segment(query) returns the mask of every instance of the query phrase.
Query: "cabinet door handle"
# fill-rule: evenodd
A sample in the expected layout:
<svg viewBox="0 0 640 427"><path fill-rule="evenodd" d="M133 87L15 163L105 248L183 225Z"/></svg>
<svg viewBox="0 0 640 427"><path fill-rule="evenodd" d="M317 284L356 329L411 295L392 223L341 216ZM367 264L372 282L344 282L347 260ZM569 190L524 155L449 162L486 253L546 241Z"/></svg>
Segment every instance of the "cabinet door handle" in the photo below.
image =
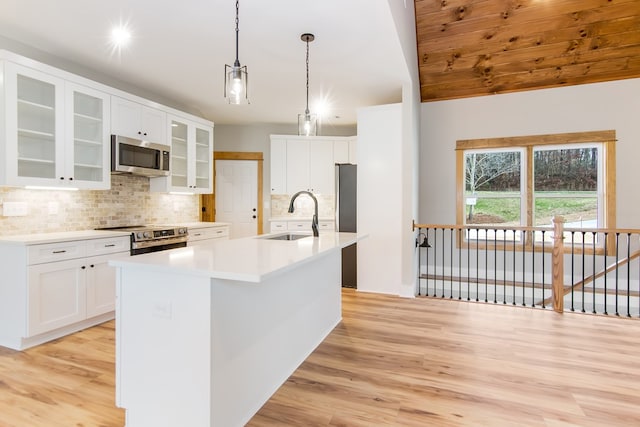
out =
<svg viewBox="0 0 640 427"><path fill-rule="evenodd" d="M117 245L113 244L105 244L104 246L105 248L110 247L114 247Z"/></svg>
<svg viewBox="0 0 640 427"><path fill-rule="evenodd" d="M92 268L94 268L94 265L92 264L89 266Z"/></svg>
<svg viewBox="0 0 640 427"><path fill-rule="evenodd" d="M59 250L51 252L54 254L59 254L68 252L65 250Z"/></svg>
<svg viewBox="0 0 640 427"><path fill-rule="evenodd" d="M82 266L81 269L86 269L86 266Z"/></svg>

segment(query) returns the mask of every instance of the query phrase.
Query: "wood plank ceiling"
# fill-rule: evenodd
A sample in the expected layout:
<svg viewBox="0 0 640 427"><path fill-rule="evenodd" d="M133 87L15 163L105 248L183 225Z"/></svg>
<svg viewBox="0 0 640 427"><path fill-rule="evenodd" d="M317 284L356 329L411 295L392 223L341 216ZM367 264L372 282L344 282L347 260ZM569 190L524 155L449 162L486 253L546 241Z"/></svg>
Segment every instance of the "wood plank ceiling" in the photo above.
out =
<svg viewBox="0 0 640 427"><path fill-rule="evenodd" d="M598 82L640 77L640 0L415 0L418 54L422 102Z"/></svg>

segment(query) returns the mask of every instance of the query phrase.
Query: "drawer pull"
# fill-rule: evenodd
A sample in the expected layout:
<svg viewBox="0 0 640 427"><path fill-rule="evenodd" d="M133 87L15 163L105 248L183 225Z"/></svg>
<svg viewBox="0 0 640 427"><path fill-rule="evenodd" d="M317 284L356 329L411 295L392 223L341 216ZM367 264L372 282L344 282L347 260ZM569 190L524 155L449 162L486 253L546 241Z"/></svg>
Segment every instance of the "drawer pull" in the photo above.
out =
<svg viewBox="0 0 640 427"><path fill-rule="evenodd" d="M54 254L59 254L68 252L65 250L59 250L51 252Z"/></svg>
<svg viewBox="0 0 640 427"><path fill-rule="evenodd" d="M117 245L113 244L105 244L104 246L105 248L110 247L114 247Z"/></svg>
<svg viewBox="0 0 640 427"><path fill-rule="evenodd" d="M224 233L222 232L224 231L218 231L215 233L220 234Z"/></svg>
<svg viewBox="0 0 640 427"><path fill-rule="evenodd" d="M202 235L202 233L194 233L194 237L198 237Z"/></svg>

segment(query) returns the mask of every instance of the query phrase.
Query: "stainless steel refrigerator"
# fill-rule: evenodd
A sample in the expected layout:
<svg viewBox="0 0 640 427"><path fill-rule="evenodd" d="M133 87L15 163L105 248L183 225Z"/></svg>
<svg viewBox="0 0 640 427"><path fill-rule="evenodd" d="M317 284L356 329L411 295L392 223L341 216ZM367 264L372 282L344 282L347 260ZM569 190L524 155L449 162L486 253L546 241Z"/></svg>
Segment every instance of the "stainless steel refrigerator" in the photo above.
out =
<svg viewBox="0 0 640 427"><path fill-rule="evenodd" d="M357 166L352 164L336 164L335 178L336 188L336 198L335 203L336 211L335 224L337 232L357 232ZM342 249L342 287L357 288L357 245L354 244Z"/></svg>

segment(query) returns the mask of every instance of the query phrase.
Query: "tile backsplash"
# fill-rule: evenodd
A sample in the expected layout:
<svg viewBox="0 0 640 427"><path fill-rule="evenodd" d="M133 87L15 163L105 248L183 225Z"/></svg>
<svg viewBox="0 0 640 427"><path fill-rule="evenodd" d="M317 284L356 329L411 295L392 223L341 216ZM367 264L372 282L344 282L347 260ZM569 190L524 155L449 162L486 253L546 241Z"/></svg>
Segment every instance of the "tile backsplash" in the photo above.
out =
<svg viewBox="0 0 640 427"><path fill-rule="evenodd" d="M295 208L294 213L288 213L288 209L292 195L271 195L271 218L298 218L311 219L314 212L314 204L312 199L308 196L303 194L298 197L295 202ZM318 214L320 219L333 219L335 215L335 195L316 195L318 202Z"/></svg>
<svg viewBox="0 0 640 427"><path fill-rule="evenodd" d="M199 197L195 195L173 195L165 193L153 193L149 191L149 178L122 174L111 176L111 190L82 190L76 191L30 190L18 188L0 187L0 203L9 202L22 202L27 204L28 212L27 216L0 216L0 236L34 233L85 230L103 227L149 224L169 224L199 221Z"/></svg>

